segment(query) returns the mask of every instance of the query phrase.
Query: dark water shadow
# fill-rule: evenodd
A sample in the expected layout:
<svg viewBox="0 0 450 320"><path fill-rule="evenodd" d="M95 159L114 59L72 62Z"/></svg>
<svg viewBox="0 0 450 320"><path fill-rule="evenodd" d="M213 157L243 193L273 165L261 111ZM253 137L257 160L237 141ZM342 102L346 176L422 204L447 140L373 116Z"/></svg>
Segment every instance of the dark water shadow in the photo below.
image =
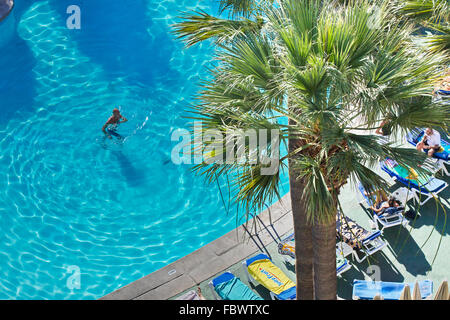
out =
<svg viewBox="0 0 450 320"><path fill-rule="evenodd" d="M142 0L129 1L125 2L121 1L99 0L92 1L74 0L50 0L50 4L59 14L60 19L64 24L69 16L66 12L68 5L78 5L81 10L81 30L72 30L73 40L77 42L79 50L96 64L101 65L105 72L112 78L126 76L128 84L136 83L146 85L154 83L156 78L177 79L176 70L171 70L169 64L175 48L174 37L163 23L153 19L145 14L148 10L148 1ZM156 7L159 2L155 2Z"/></svg>
<svg viewBox="0 0 450 320"><path fill-rule="evenodd" d="M23 113L32 111L34 103L36 81L33 69L36 64L36 60L26 42L20 38L17 32L17 26L24 11L31 5L31 1L17 2L8 19L12 18L15 24L14 33L6 44L0 48L0 70L3 70L0 74L0 110L2 114L0 118L0 128L7 124L11 118L20 117L19 113Z"/></svg>
<svg viewBox="0 0 450 320"><path fill-rule="evenodd" d="M112 154L116 159L120 167L121 173L125 179L129 187L138 187L144 184L146 177L145 172L137 169L134 165L125 154L121 151L111 151Z"/></svg>

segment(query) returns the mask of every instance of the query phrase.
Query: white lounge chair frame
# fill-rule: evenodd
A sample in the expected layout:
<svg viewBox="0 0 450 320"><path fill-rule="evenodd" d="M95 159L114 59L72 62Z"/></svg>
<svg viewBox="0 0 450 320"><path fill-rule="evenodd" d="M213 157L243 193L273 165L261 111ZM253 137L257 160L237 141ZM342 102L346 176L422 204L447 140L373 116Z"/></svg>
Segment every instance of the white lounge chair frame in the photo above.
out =
<svg viewBox="0 0 450 320"><path fill-rule="evenodd" d="M383 249L387 246L387 243L383 240L381 239L381 231L378 232L380 232L380 236L377 237L373 239L369 239L373 234L373 233L367 237L367 238L362 241L362 247L360 250L364 253L362 257L359 256L358 252L354 249L352 253L352 255L355 259L357 261L360 263L367 259L367 257L368 257L379 251Z"/></svg>

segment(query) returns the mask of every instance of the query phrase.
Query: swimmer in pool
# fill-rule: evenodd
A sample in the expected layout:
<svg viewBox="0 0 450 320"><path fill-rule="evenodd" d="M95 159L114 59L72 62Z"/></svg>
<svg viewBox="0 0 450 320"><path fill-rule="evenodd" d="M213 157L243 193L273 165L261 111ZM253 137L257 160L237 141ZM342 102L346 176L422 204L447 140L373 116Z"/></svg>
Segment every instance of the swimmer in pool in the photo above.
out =
<svg viewBox="0 0 450 320"><path fill-rule="evenodd" d="M119 125L119 124L127 122L128 120L120 114L120 110L116 108L113 110L113 114L108 120L105 124L102 129L103 133L111 140L113 135L119 139L123 139L121 138L123 137L116 132Z"/></svg>

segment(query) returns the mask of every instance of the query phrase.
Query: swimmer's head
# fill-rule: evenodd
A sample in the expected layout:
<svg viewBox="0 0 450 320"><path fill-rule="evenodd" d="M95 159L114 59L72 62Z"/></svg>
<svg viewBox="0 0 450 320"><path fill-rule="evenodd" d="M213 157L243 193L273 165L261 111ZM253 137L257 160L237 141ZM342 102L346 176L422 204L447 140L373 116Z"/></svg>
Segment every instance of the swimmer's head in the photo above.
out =
<svg viewBox="0 0 450 320"><path fill-rule="evenodd" d="M118 108L114 108L112 112L113 112L114 115L120 115L120 110Z"/></svg>

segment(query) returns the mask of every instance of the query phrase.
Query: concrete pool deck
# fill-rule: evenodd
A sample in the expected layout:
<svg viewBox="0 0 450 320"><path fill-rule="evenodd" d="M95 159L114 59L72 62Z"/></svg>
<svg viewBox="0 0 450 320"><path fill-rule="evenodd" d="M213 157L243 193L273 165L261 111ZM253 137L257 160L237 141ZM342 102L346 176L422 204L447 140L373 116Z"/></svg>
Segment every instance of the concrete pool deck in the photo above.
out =
<svg viewBox="0 0 450 320"><path fill-rule="evenodd" d="M12 0L0 0L0 21L1 21L7 17L13 8L14 6L14 1Z"/></svg>
<svg viewBox="0 0 450 320"><path fill-rule="evenodd" d="M361 263L354 261L351 257L347 257L352 265L351 269L338 278L338 299L352 299L352 284L354 279L366 279L377 272L381 281L406 282L428 279L433 280L435 290L442 281L450 278L450 228L446 222L446 213L450 208L450 187L439 194L440 204L430 201L419 209L420 216L412 226L412 222L405 228L398 226L383 230L383 238L387 243L387 247ZM240 262L261 251L248 236L244 239L245 230L242 226L237 229L173 263L149 275L111 293L100 299L145 299L158 300L173 299L188 291L200 287L206 299L215 299L207 286L211 279L225 271L231 271L245 283L265 299L270 299L268 291L260 285L255 287L247 282ZM269 228L270 233L261 225L258 234L276 266L281 268L291 279L295 280L295 266L277 253L276 233L280 238L292 232L292 213L290 209L290 197L288 193L282 199L282 203L277 203L270 208L274 229ZM359 203L358 191L353 185L349 184L344 187L340 198L345 214L367 229L371 229L369 214ZM265 226L270 225L269 212L267 210L259 215ZM400 184L392 184L391 191L400 188ZM445 181L450 183L450 177L437 176ZM412 200L407 205L412 208Z"/></svg>

